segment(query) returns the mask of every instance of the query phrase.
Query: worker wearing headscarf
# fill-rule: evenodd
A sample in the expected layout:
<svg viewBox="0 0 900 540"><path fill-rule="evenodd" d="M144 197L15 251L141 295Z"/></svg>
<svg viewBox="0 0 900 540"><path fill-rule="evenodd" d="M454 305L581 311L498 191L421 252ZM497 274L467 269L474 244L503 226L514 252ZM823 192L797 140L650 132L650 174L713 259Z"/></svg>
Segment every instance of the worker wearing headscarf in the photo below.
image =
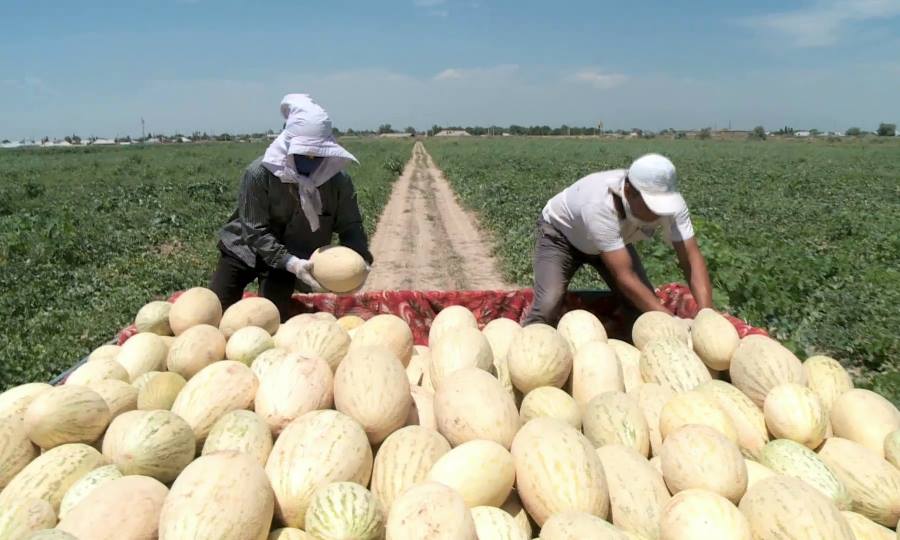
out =
<svg viewBox="0 0 900 540"><path fill-rule="evenodd" d="M251 163L244 172L239 190L237 207L220 232L218 246L221 255L209 287L218 295L224 309L238 301L247 285L258 278L260 294L276 304L284 321L290 314L290 297L295 289L318 292L323 290L313 277L310 256L317 248L331 244L333 235L337 233L340 244L357 251L369 265L373 261L352 181L343 170L357 159L334 140L331 121L325 110L305 94L287 94L281 102L281 113L285 120L284 129L261 156Z"/></svg>

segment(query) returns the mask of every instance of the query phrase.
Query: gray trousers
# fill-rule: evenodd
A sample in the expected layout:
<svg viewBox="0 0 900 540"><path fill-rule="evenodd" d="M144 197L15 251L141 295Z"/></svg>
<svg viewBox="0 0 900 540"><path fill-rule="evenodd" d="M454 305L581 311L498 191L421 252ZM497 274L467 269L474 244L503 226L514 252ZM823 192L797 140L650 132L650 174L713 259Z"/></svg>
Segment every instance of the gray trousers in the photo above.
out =
<svg viewBox="0 0 900 540"><path fill-rule="evenodd" d="M532 307L523 324L542 323L556 326L561 314L564 297L571 279L581 266L587 264L593 267L600 275L619 302L619 308L629 329L634 321L642 312L624 296L613 279L611 274L599 255L588 255L575 248L561 232L552 225L540 218L537 225L535 250L533 262L534 282L534 301ZM653 288L646 274L645 270L633 245L628 245L627 249L631 257L633 270L652 292Z"/></svg>

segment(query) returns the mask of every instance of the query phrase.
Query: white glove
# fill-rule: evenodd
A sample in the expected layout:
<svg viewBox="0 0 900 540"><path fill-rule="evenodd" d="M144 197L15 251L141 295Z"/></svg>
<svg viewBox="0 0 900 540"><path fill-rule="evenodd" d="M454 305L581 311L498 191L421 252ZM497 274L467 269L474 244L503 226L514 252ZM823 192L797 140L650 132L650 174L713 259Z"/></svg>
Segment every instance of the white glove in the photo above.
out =
<svg viewBox="0 0 900 540"><path fill-rule="evenodd" d="M325 290L312 275L312 270L313 266L312 262L306 259L301 259L294 256L291 256L286 265L287 270L292 273L305 284L314 292L318 293L325 292Z"/></svg>

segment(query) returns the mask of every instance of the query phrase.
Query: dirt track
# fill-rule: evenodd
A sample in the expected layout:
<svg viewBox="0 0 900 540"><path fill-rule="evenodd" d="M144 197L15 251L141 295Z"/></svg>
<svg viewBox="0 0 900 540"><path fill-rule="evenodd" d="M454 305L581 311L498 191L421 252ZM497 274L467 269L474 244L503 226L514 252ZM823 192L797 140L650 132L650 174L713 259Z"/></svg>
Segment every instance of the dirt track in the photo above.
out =
<svg viewBox="0 0 900 540"><path fill-rule="evenodd" d="M448 183L421 143L416 142L412 157L394 186L391 197L379 221L370 248L376 260L364 290L465 290L508 289L508 285L503 282L489 248L482 240L474 216L462 209Z"/></svg>

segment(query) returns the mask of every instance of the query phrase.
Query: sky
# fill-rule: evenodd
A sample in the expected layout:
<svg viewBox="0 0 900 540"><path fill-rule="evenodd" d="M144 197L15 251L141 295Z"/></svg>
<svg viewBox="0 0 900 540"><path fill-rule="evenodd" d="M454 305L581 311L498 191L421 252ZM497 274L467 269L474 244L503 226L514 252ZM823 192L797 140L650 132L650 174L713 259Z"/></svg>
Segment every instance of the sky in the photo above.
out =
<svg viewBox="0 0 900 540"><path fill-rule="evenodd" d="M874 130L880 122L900 122L900 0L715 0L671 1L393 0L361 1L201 0L52 1L38 0L0 0L0 139L140 135L142 116L149 132L250 132L281 128L279 102L286 93L308 93L327 109L337 128L373 129L383 123L427 129L433 125L603 125L608 129L720 128L749 129L753 127L840 130L853 126Z"/></svg>

